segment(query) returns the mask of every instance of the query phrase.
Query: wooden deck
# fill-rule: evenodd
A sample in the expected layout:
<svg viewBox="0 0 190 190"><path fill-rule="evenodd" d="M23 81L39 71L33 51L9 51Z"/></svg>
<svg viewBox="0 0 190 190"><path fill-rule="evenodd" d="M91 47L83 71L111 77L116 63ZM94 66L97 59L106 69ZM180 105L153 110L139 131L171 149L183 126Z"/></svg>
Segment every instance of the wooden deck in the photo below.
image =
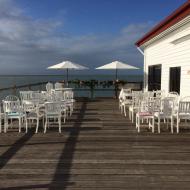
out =
<svg viewBox="0 0 190 190"><path fill-rule="evenodd" d="M70 119L64 126L62 134L58 134L58 128L49 129L45 135L41 131L35 135L32 128L28 134L18 134L17 130L13 128L6 134L0 134L0 190L33 189L43 190L47 189L74 190L134 190L143 190L152 189L163 190L175 189L179 190L186 189L190 189L190 130L186 130L178 134L171 134L166 130L160 134L153 134L149 131L145 129L138 135L135 128L130 121L119 113L118 108L118 101L111 99L99 99L96 101L81 101L77 103L75 112Z"/></svg>

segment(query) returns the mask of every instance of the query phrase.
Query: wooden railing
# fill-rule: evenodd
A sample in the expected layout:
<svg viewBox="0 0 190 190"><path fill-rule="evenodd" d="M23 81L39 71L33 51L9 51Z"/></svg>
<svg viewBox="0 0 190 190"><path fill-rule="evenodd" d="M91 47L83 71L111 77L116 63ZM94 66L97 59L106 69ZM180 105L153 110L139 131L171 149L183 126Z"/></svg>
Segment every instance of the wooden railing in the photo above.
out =
<svg viewBox="0 0 190 190"><path fill-rule="evenodd" d="M11 94L18 95L18 92L21 90L45 90L45 85L47 84L47 80L46 82L32 83L24 85L14 85L10 87L2 88L0 88L0 95L1 99L3 98L2 95L6 96L7 95ZM117 97L118 93L120 90L122 86L118 85L114 87L113 85L112 88L107 87L103 88L104 87L99 87L91 85L91 86L74 87L73 90L76 92L88 92L88 97L92 98L96 97L95 92L113 92L113 97ZM127 82L124 87L127 88L129 88L137 90L141 90L143 85L142 82ZM34 87L38 87L39 88L34 89Z"/></svg>

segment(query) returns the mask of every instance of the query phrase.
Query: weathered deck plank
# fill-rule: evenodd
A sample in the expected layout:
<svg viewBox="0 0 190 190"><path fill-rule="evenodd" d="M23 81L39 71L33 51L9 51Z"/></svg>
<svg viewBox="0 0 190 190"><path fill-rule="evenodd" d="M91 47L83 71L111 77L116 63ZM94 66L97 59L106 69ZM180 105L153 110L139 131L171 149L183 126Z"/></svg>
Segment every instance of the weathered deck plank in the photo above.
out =
<svg viewBox="0 0 190 190"><path fill-rule="evenodd" d="M98 190L127 189L134 190L141 189L145 190L150 189L189 189L190 185L190 129L182 131L179 135L170 133L166 128L159 134L153 134L145 128L140 134L137 134L135 127L130 121L119 113L118 108L117 101L110 99L99 99L96 101L89 101L85 100L77 103L75 112L63 127L62 134L59 134L57 128L51 128L43 135L42 130L36 135L31 127L29 134L18 134L17 130L14 126L7 134L0 134L0 190L29 189L48 190L55 189L82 190Z"/></svg>

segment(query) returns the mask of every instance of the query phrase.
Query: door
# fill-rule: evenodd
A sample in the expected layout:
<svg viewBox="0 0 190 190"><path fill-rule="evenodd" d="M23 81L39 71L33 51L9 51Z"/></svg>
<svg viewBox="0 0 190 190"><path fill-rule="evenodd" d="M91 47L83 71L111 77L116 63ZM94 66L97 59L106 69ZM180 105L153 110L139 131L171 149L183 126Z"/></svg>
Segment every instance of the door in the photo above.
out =
<svg viewBox="0 0 190 190"><path fill-rule="evenodd" d="M148 73L148 90L151 91L156 90L160 90L161 88L161 67L162 69L161 65L155 65L153 66L149 66Z"/></svg>
<svg viewBox="0 0 190 190"><path fill-rule="evenodd" d="M171 93L172 92L174 91L178 93L179 95L180 93L180 89L181 73L181 67L171 67L170 70L170 76L169 80L170 78L169 84L170 82L170 85L169 89Z"/></svg>

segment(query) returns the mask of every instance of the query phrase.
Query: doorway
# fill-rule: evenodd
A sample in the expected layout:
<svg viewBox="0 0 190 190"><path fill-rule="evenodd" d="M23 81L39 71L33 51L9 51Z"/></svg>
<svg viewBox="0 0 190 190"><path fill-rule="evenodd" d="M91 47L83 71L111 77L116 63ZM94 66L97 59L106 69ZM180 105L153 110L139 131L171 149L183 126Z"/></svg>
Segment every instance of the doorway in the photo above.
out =
<svg viewBox="0 0 190 190"><path fill-rule="evenodd" d="M161 70L162 66L160 65L155 65L153 66L149 66L148 73L148 90L151 91L156 90L160 90L161 88Z"/></svg>
<svg viewBox="0 0 190 190"><path fill-rule="evenodd" d="M171 67L170 70L170 76L169 81L170 79L169 84L170 84L169 89L170 92L174 92L173 91L178 93L179 95L180 93L180 89L181 73L181 67Z"/></svg>

